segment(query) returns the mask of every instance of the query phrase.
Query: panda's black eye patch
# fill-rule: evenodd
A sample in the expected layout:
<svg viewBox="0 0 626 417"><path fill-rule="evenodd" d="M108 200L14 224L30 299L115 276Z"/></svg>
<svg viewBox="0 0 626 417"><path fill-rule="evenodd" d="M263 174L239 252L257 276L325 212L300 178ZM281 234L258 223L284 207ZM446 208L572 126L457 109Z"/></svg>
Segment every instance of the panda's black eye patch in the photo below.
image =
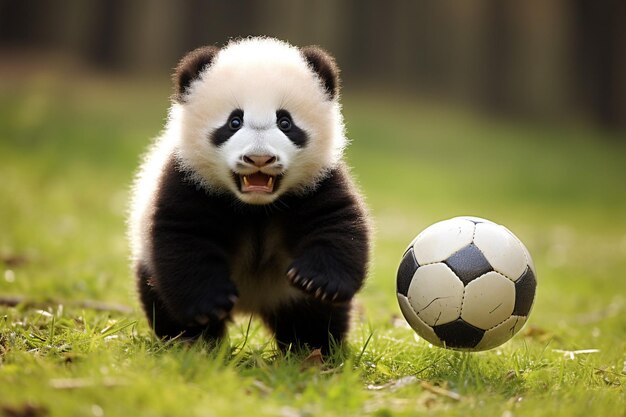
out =
<svg viewBox="0 0 626 417"><path fill-rule="evenodd" d="M308 140L308 136L306 132L296 125L291 115L286 109L281 109L276 112L276 122L278 127L297 147L301 147L305 146Z"/></svg>
<svg viewBox="0 0 626 417"><path fill-rule="evenodd" d="M219 146L225 142L240 129L243 127L244 119L244 114L243 110L239 109L234 109L228 117L224 125L212 131L210 139L215 146Z"/></svg>

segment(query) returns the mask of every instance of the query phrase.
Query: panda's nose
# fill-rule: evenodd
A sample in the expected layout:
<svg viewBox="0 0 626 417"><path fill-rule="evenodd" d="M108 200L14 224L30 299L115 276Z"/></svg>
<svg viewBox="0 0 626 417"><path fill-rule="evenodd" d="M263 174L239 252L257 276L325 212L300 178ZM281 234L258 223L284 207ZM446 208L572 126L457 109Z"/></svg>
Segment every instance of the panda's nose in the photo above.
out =
<svg viewBox="0 0 626 417"><path fill-rule="evenodd" d="M277 157L273 155L243 155L242 160L247 163L255 166L260 168L271 164L277 161Z"/></svg>

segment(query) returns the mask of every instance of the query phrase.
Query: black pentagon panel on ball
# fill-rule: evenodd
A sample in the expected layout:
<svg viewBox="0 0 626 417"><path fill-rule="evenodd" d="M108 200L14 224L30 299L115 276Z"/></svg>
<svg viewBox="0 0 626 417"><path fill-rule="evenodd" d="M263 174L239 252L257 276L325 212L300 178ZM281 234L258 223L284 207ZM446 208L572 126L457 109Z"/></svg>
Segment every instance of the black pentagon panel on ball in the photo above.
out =
<svg viewBox="0 0 626 417"><path fill-rule="evenodd" d="M528 316L534 300L536 287L536 279L532 270L528 266L522 275L515 283L515 302L514 309L512 314L520 316Z"/></svg>
<svg viewBox="0 0 626 417"><path fill-rule="evenodd" d="M413 247L410 247L404 255L399 267L397 275L397 292L405 296L408 296L408 290L411 282L413 278L415 272L419 266L415 258L414 254Z"/></svg>
<svg viewBox="0 0 626 417"><path fill-rule="evenodd" d="M481 341L485 331L473 326L459 318L452 322L435 326L433 328L434 332L445 345L450 348L469 349L473 348Z"/></svg>
<svg viewBox="0 0 626 417"><path fill-rule="evenodd" d="M465 285L477 278L488 272L493 271L492 267L479 248L472 243L470 244L451 255L444 263L454 272Z"/></svg>

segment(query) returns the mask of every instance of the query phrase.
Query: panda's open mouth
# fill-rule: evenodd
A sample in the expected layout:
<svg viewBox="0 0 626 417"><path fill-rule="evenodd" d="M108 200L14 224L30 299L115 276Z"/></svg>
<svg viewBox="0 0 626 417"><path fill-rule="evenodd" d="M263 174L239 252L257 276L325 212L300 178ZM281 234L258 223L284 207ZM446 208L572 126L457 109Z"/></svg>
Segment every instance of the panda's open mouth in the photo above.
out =
<svg viewBox="0 0 626 417"><path fill-rule="evenodd" d="M242 193L266 193L268 194L273 193L281 177L267 174L260 172L255 172L257 173L242 175L244 174L237 174L239 181L239 186Z"/></svg>

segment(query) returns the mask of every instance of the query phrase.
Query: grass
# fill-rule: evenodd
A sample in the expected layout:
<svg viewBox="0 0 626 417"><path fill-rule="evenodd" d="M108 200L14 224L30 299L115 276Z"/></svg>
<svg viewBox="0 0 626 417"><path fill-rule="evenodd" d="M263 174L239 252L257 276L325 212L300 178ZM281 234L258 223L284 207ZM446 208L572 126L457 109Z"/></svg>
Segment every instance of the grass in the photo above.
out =
<svg viewBox="0 0 626 417"><path fill-rule="evenodd" d="M360 295L348 347L321 362L305 353L278 355L266 332L255 319L241 317L230 327L230 338L217 347L155 340L138 308L127 260L124 224L128 186L142 150L161 127L167 105L166 79L156 88L123 80L16 76L0 80L0 296L22 296L27 301L15 307L0 307L0 416L204 416L253 415L257 416L436 415L625 416L626 371L626 181L626 142L621 138L575 126L558 128L491 121L469 113L392 97L346 94L344 108L352 144L347 157L368 200L377 229L373 264L367 286ZM538 295L529 323L513 340L495 350L472 354L436 349L416 337L400 318L395 296L395 273L401 252L415 234L433 222L464 213L482 216L507 225L528 245L538 269ZM84 302L95 299L111 306L110 312Z"/></svg>

